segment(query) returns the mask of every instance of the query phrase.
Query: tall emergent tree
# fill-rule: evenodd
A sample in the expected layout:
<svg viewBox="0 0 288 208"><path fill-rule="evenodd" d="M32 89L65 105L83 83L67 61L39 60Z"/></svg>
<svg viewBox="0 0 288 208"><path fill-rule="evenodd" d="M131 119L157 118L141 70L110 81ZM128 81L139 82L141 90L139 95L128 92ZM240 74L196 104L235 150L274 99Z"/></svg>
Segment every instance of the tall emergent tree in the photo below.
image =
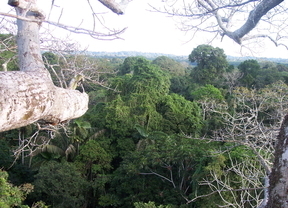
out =
<svg viewBox="0 0 288 208"><path fill-rule="evenodd" d="M216 84L223 76L224 71L225 73L227 68L228 70L228 63L226 59L226 55L224 53L223 49L217 48L219 47L214 48L213 46L207 45L199 45L198 47L193 50L189 56L189 61L198 63L197 64L197 65L193 70L192 75L197 83L206 84Z"/></svg>
<svg viewBox="0 0 288 208"><path fill-rule="evenodd" d="M255 83L256 76L259 74L260 67L259 63L255 60L247 60L243 62L238 66L238 69L242 72L243 76L241 79L240 79L243 84L248 87L253 87L253 86Z"/></svg>

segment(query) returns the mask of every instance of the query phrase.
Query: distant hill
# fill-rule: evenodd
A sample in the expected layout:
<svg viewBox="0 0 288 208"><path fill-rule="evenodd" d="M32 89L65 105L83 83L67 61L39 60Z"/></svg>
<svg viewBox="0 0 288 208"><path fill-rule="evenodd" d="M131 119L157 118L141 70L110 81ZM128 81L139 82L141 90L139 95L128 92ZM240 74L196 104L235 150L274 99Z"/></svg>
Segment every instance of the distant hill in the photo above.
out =
<svg viewBox="0 0 288 208"><path fill-rule="evenodd" d="M186 56L179 56L171 54L155 53L144 52L130 51L121 51L119 52L90 52L91 55L96 57L103 58L121 58L125 59L126 57L141 56L146 58L149 60L153 60L160 56L166 56L175 60L176 61L181 62L185 62L189 63L188 59L188 55ZM242 62L246 60L253 59L257 60L259 62L263 62L268 61L276 63L288 65L288 59L274 58L270 58L260 57L262 58L256 57L243 57L227 56L227 59L229 63L237 66L238 65Z"/></svg>

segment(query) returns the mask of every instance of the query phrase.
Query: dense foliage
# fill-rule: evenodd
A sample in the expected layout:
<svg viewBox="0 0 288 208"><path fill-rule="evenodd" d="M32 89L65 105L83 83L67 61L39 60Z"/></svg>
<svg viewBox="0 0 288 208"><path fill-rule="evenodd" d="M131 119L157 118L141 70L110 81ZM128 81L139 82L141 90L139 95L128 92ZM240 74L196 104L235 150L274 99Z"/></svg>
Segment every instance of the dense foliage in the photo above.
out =
<svg viewBox="0 0 288 208"><path fill-rule="evenodd" d="M0 134L0 168L0 207L61 207L78 208L107 207L166 208L183 207L212 208L236 203L238 207L254 207L262 201L264 188L263 179L266 175L266 168L258 157L271 162L273 149L273 140L263 140L269 137L271 132L279 127L280 119L288 107L287 85L288 71L287 66L268 62L259 63L255 60L246 60L235 68L230 66L222 49L200 44L189 56L190 62L196 62L197 66L184 66L169 58L161 56L153 61L140 57L129 57L124 60L101 59L83 56L75 58L70 54L64 60L76 60L77 67L83 67L88 60L92 69L96 68L105 74L101 74L102 83L109 87L103 88L92 82L83 83L85 90L90 94L90 109L83 117L67 123L64 128L39 132L34 125ZM62 74L70 79L74 75L64 69L69 64L56 54L45 52L43 57L55 83L59 86L66 87L70 81L61 79ZM17 146L22 148L19 154Z"/></svg>

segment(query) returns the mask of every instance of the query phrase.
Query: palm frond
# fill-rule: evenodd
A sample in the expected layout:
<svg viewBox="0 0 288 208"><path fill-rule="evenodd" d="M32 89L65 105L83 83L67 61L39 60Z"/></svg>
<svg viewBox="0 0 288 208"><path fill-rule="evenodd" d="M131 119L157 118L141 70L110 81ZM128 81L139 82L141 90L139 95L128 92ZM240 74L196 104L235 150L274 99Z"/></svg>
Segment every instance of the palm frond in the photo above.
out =
<svg viewBox="0 0 288 208"><path fill-rule="evenodd" d="M135 128L136 128L140 135L146 138L149 136L149 133L144 129L145 128L139 125L140 124L135 124Z"/></svg>
<svg viewBox="0 0 288 208"><path fill-rule="evenodd" d="M35 149L30 155L31 157L32 155L32 157L37 155L41 153L46 153L55 154L63 156L65 155L65 152L60 148L54 145L48 144L46 145L44 145Z"/></svg>
<svg viewBox="0 0 288 208"><path fill-rule="evenodd" d="M103 130L98 131L88 138L91 139L95 139L101 135L107 130L105 129L101 129Z"/></svg>
<svg viewBox="0 0 288 208"><path fill-rule="evenodd" d="M68 160L68 156L71 155L76 154L76 147L75 149L74 145L70 144L69 145L65 151L66 160L67 158Z"/></svg>

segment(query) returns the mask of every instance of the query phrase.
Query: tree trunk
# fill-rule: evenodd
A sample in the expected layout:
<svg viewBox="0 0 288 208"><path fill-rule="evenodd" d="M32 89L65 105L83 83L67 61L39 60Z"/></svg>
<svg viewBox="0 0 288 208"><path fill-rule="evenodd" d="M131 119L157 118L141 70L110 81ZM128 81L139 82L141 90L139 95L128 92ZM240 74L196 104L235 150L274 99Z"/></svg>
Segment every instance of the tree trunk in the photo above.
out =
<svg viewBox="0 0 288 208"><path fill-rule="evenodd" d="M54 124L79 117L87 111L88 107L88 95L75 90L65 89L54 86L49 73L44 65L40 49L39 36L39 30L41 25L41 21L44 20L44 15L36 6L35 0L9 0L9 4L15 7L18 16L17 23L18 29L17 40L19 64L20 71L4 72L0 72L0 132L28 125L40 119L46 122Z"/></svg>
<svg viewBox="0 0 288 208"><path fill-rule="evenodd" d="M275 152L275 159L272 171L270 175L269 196L268 202L266 208L288 208L288 115L286 115L283 122L278 136L277 141Z"/></svg>

